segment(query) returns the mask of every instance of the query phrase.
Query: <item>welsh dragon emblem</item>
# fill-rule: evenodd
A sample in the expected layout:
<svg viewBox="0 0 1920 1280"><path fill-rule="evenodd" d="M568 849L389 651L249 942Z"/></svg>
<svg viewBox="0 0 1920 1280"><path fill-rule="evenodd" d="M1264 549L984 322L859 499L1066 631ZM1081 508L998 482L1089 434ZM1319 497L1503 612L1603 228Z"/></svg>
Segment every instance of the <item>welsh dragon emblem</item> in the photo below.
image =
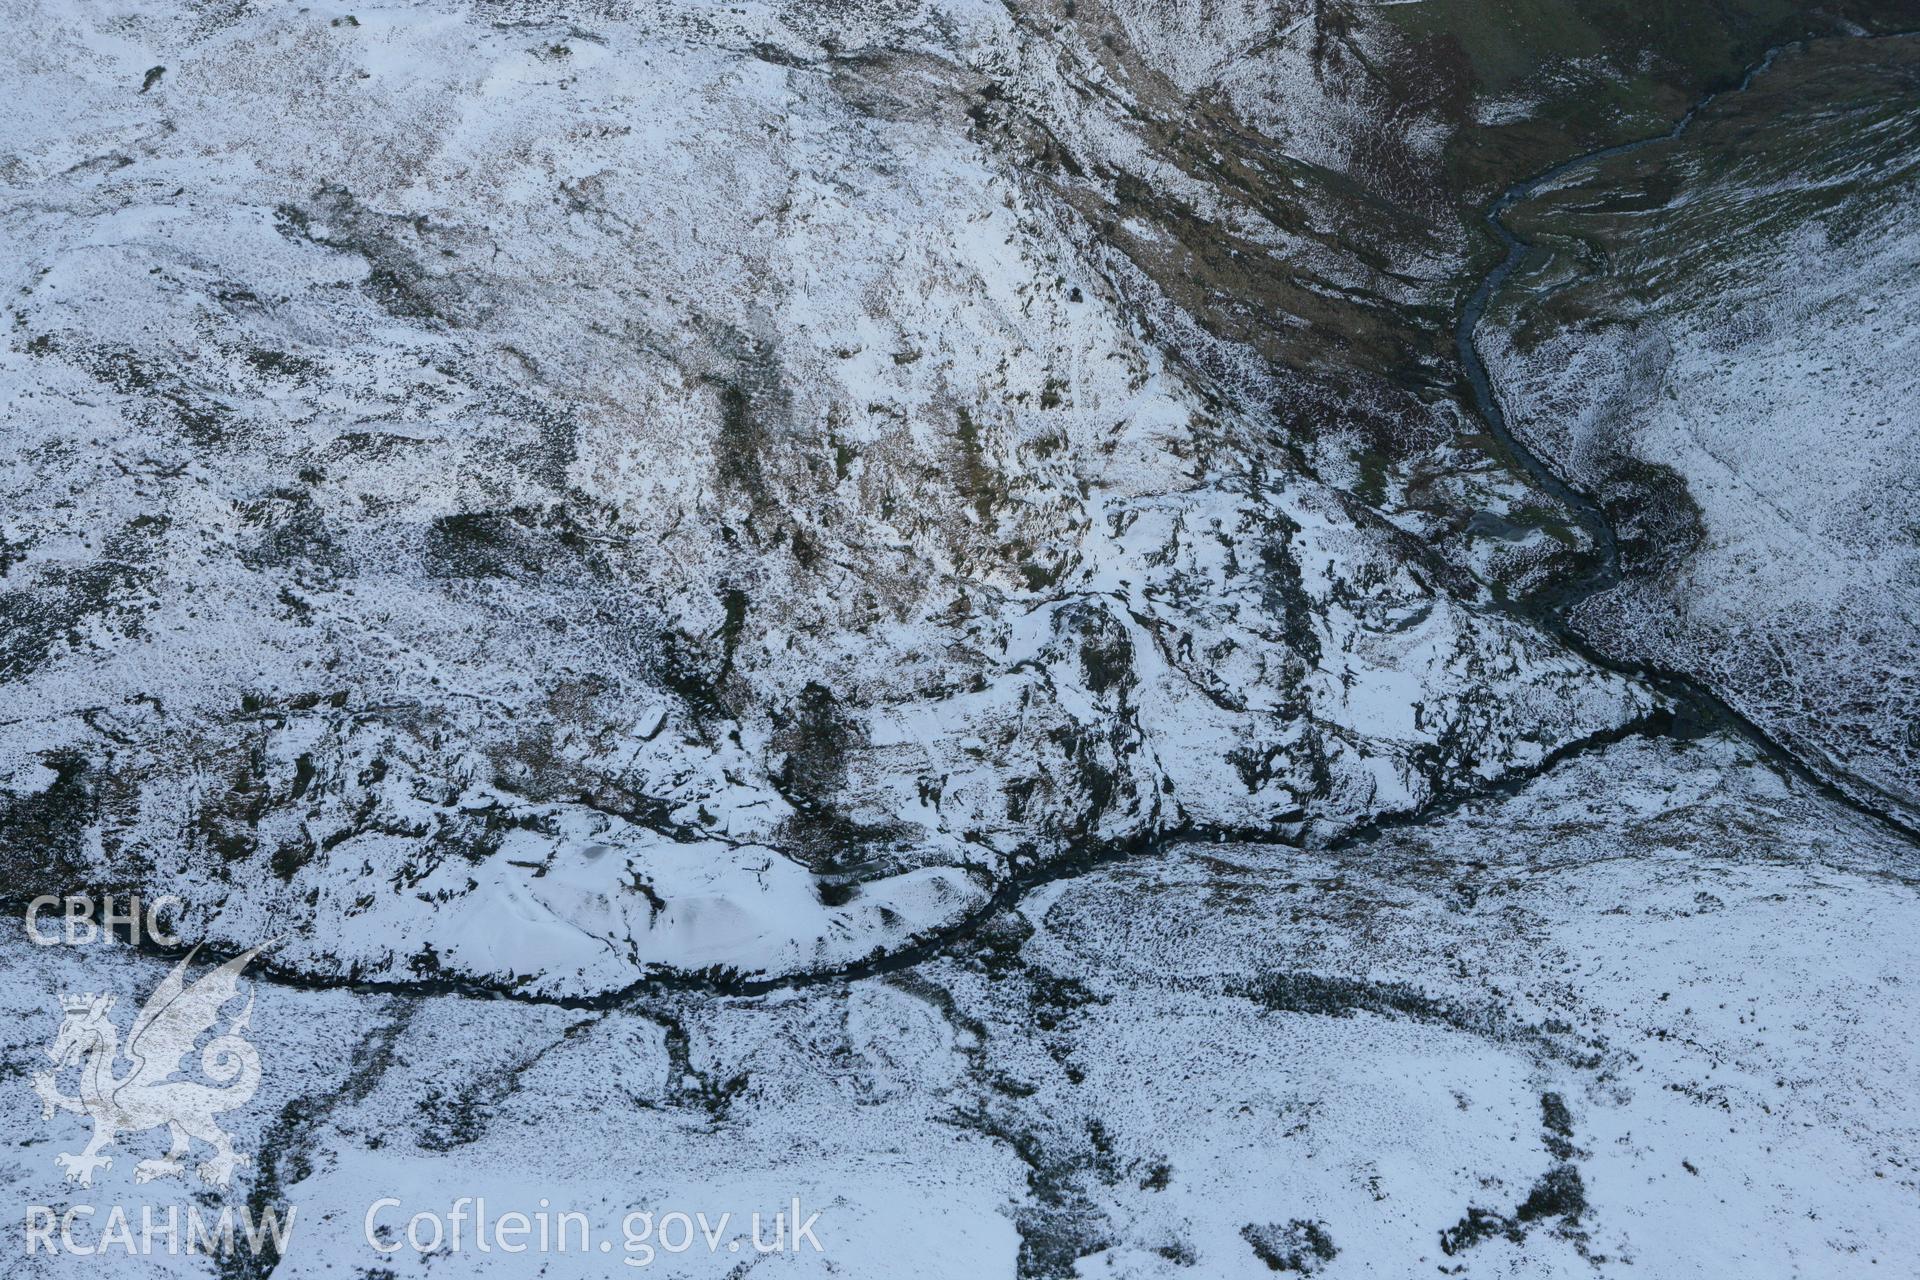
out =
<svg viewBox="0 0 1920 1280"><path fill-rule="evenodd" d="M224 1006L238 995L239 974L263 947L246 951L188 986L185 976L198 948L194 949L153 992L133 1023L124 1054L128 1065L123 1075L114 1073L121 1051L118 1030L108 1016L115 1000L113 995L62 995L63 1022L47 1053L56 1070L36 1072L33 1087L43 1103L43 1118L51 1118L56 1108L91 1117L95 1131L82 1152L56 1155L68 1182L90 1187L95 1171L111 1167L112 1159L101 1154L121 1134L167 1126L172 1144L165 1157L140 1161L134 1170L137 1182L182 1175L194 1138L214 1149L195 1169L203 1183L227 1186L235 1169L251 1159L238 1151L214 1117L250 1101L262 1077L257 1050L240 1034L248 1029L254 1001L250 992L244 1007L200 1052L200 1068L212 1086L178 1078L202 1034L214 1027ZM79 1096L60 1093L57 1077L78 1068Z"/></svg>

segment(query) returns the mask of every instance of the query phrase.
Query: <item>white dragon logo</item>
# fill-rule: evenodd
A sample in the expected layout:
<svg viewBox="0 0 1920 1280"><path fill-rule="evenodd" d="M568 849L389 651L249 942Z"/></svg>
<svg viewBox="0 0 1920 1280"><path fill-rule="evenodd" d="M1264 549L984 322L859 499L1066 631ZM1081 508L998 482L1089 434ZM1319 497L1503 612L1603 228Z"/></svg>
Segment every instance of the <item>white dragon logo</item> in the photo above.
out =
<svg viewBox="0 0 1920 1280"><path fill-rule="evenodd" d="M113 1165L101 1152L120 1134L167 1126L172 1146L165 1157L140 1161L135 1170L136 1182L181 1175L194 1138L215 1149L195 1170L206 1185L225 1186L249 1156L234 1150L231 1137L214 1118L251 1100L262 1077L257 1050L240 1033L249 1027L253 996L225 1030L207 1043L200 1057L202 1071L218 1088L176 1078L200 1036L217 1022L221 1008L238 994L239 974L262 948L248 950L187 987L185 974L199 948L195 948L154 991L134 1022L125 1053L131 1069L118 1078L112 1073L120 1052L117 1027L108 1019L113 995L62 995L64 1020L47 1053L56 1070L36 1072L33 1087L43 1103L43 1118L51 1119L56 1108L91 1117L95 1131L83 1151L56 1155L68 1182L91 1187L94 1171ZM58 1091L57 1074L76 1068L80 1071L79 1095L73 1098Z"/></svg>

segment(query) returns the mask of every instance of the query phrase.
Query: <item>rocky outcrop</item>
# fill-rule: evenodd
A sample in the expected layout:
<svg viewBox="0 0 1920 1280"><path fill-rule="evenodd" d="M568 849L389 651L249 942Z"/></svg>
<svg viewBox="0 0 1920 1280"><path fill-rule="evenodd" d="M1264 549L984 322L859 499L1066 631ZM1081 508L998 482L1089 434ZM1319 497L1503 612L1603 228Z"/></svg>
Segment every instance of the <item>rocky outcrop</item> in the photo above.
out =
<svg viewBox="0 0 1920 1280"><path fill-rule="evenodd" d="M764 10L696 16L665 7L574 22L472 11L133 17L112 41L72 16L38 23L21 74L78 129L29 118L10 143L11 306L5 681L0 697L14 807L64 786L86 816L36 859L87 868L77 879L181 894L193 935L224 943L294 928L280 962L318 974L455 975L554 993L610 990L659 967L778 974L842 964L960 921L1024 866L1189 831L1318 839L1515 771L1646 714L1652 699L1492 607L1487 560L1428 545L1396 482L1341 477L1334 440L1368 438L1383 469L1445 442L1452 403L1397 379L1457 244L1425 230L1384 192L1336 67L1280 115L1176 137L1158 114L1181 79L1176 33L1142 27L1139 67L1017 12ZM1528 490L1481 461L1482 488L1517 509ZM1408 145L1433 177L1444 129ZM1249 329L1218 323L1244 284ZM1356 28L1345 48L1398 47ZM1263 194L1293 171L1300 196Z"/></svg>

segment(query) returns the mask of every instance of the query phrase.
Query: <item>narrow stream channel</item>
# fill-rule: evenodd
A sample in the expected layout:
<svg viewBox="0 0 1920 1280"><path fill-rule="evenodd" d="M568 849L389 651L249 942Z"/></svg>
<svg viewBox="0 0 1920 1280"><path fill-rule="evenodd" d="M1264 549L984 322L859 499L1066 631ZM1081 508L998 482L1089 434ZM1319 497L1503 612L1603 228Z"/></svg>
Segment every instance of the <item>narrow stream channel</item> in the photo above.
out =
<svg viewBox="0 0 1920 1280"><path fill-rule="evenodd" d="M1556 592L1552 611L1563 632L1565 613L1590 596L1618 585L1622 577L1617 539L1611 523L1599 503L1564 480L1510 430L1474 338L1492 298L1522 262L1531 246L1513 233L1502 218L1508 209L1534 196L1568 174L1604 160L1677 139L1722 92L1740 93L1769 68L1784 46L1774 46L1745 74L1736 89L1705 94L1667 132L1578 155L1505 189L1482 213L1485 223L1504 251L1501 261L1481 280L1464 306L1455 331L1457 352L1476 407L1496 438L1537 484L1572 512L1599 552L1600 564L1584 577L1565 584Z"/></svg>
<svg viewBox="0 0 1920 1280"><path fill-rule="evenodd" d="M1610 158L1675 140L1719 96L1745 91L1793 43L1770 48L1733 89L1709 93L1698 100L1669 130L1657 135L1595 150L1560 163L1505 190L1487 206L1482 217L1505 254L1468 297L1454 332L1458 357L1480 416L1508 454L1535 482L1569 511L1594 544L1597 564L1554 588L1534 603L1513 606L1513 611L1543 627L1594 664L1643 680L1675 704L1674 731L1686 736L1718 730L1733 731L1770 759L1826 795L1893 828L1911 839L1920 839L1920 832L1887 806L1859 793L1865 785L1849 777L1850 787L1816 771L1705 685L1686 673L1661 668L1601 651L1567 620L1584 600L1619 585L1623 578L1617 534L1600 503L1565 480L1509 428L1476 343L1476 332L1492 299L1532 248L1505 224L1503 214L1571 173Z"/></svg>

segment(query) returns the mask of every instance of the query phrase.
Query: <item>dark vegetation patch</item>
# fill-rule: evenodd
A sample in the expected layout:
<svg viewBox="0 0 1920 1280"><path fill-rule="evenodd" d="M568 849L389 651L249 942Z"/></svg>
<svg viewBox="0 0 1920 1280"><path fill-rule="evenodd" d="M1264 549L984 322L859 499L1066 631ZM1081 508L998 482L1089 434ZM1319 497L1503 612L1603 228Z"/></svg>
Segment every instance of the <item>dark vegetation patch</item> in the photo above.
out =
<svg viewBox="0 0 1920 1280"><path fill-rule="evenodd" d="M326 369L316 361L300 356L267 348L253 348L246 356L247 364L261 375L299 382L315 381L325 377Z"/></svg>
<svg viewBox="0 0 1920 1280"><path fill-rule="evenodd" d="M275 210L276 226L283 235L361 257L368 267L360 288L381 308L397 318L459 326L479 318L478 299L447 269L436 269L428 263L453 258L456 246L467 237L460 229L435 223L425 215L385 214L365 206L351 190L337 184L324 184L303 205L283 204Z"/></svg>
<svg viewBox="0 0 1920 1280"><path fill-rule="evenodd" d="M40 894L68 892L80 885L86 863L86 835L100 816L103 779L85 755L67 748L42 754L40 763L55 774L50 784L40 791L23 793L0 790L0 884L8 897L23 903Z"/></svg>
<svg viewBox="0 0 1920 1280"><path fill-rule="evenodd" d="M1124 710L1129 692L1137 682L1132 641L1128 631L1103 608L1074 608L1063 612L1062 624L1080 637L1079 658L1082 678L1088 690L1097 696L1115 695Z"/></svg>
<svg viewBox="0 0 1920 1280"><path fill-rule="evenodd" d="M1670 467L1618 453L1608 459L1598 498L1615 531L1623 572L1639 575L1657 574L1680 564L1706 539L1704 516L1680 472Z"/></svg>
<svg viewBox="0 0 1920 1280"><path fill-rule="evenodd" d="M1440 1231L1441 1250L1448 1255L1459 1254L1494 1236L1503 1236L1517 1245L1525 1242L1528 1231L1549 1220L1556 1220L1585 1255L1585 1236L1577 1231L1587 1204L1582 1176L1571 1160L1574 1155L1572 1115L1560 1094L1545 1091L1540 1098L1543 1141L1557 1162L1537 1180L1510 1215L1473 1205L1453 1227Z"/></svg>
<svg viewBox="0 0 1920 1280"><path fill-rule="evenodd" d="M1015 1265L1017 1280L1069 1280L1078 1274L1075 1265L1080 1258L1115 1244L1112 1226L1088 1194L1084 1179L1097 1176L1103 1160L1098 1131L1031 1120L1012 1108L985 1101L950 1116L950 1123L984 1134L1007 1146L1026 1167L1030 1203L1017 1206L1012 1217L1021 1242Z"/></svg>
<svg viewBox="0 0 1920 1280"><path fill-rule="evenodd" d="M398 1043L418 1008L411 1001L401 997L390 1003L391 1016L374 1026L361 1042L349 1047L352 1062L344 1083L334 1092L303 1095L288 1101L274 1120L263 1129L245 1204L256 1224L270 1207L286 1223L289 1209L283 1189L308 1179L316 1169L315 1153L324 1127L337 1107L351 1107L366 1100L394 1062ZM220 1280L270 1280L282 1259L270 1236L258 1253L244 1247L219 1253L215 1259Z"/></svg>
<svg viewBox="0 0 1920 1280"><path fill-rule="evenodd" d="M191 444L205 449L234 443L240 428L233 408L192 383L171 368L130 347L40 335L28 347L37 354L57 354L119 394L133 398L127 411L145 427L178 434Z"/></svg>
<svg viewBox="0 0 1920 1280"><path fill-rule="evenodd" d="M1299 971L1271 973L1229 988L1229 993L1256 1001L1272 1011L1345 1018L1360 1013L1406 1017L1442 1025L1494 1041L1524 1046L1583 1069L1597 1067L1601 1061L1597 1047L1575 1039L1569 1026L1559 1023L1522 1023L1497 1006L1473 1006L1460 1001L1436 998L1407 983L1370 981Z"/></svg>
<svg viewBox="0 0 1920 1280"><path fill-rule="evenodd" d="M1541 1095L1542 1123L1544 1142L1551 1154L1564 1162L1573 1156L1571 1116L1563 1099L1558 1093L1546 1092Z"/></svg>
<svg viewBox="0 0 1920 1280"><path fill-rule="evenodd" d="M438 517L428 527L423 555L424 569L430 578L492 578L538 574L543 560L538 548L529 544L526 528L501 513L467 512Z"/></svg>
<svg viewBox="0 0 1920 1280"><path fill-rule="evenodd" d="M1287 645L1310 668L1317 668L1323 659L1316 621L1318 614L1305 589L1303 577L1290 545L1301 528L1281 511L1273 513L1280 526L1280 532L1262 543L1260 549L1260 577L1264 605L1270 613L1285 620Z"/></svg>
<svg viewBox="0 0 1920 1280"><path fill-rule="evenodd" d="M0 594L0 681L24 680L52 657L59 646L79 647L87 641L88 624L102 624L124 636L139 636L148 605L139 589L153 576L148 566L161 553L170 521L163 515L141 515L130 520L103 541L97 560L78 564L57 563L44 566L28 584Z"/></svg>
<svg viewBox="0 0 1920 1280"><path fill-rule="evenodd" d="M1460 1254L1495 1236L1503 1236L1516 1245L1524 1243L1530 1229L1548 1219L1558 1219L1567 1227L1576 1227L1587 1206L1582 1178L1575 1165L1563 1163L1553 1167L1536 1182L1526 1197L1510 1216L1472 1206L1455 1226L1441 1231L1439 1241L1442 1251L1449 1256Z"/></svg>
<svg viewBox="0 0 1920 1280"><path fill-rule="evenodd" d="M867 745L858 720L846 712L832 690L817 682L809 682L792 706L771 713L774 747L785 755L774 785L797 812L781 826L778 837L783 851L829 881L820 888L823 903L843 894L842 902L853 897L854 881L895 870L894 849L910 837L900 824L859 822L848 813L849 764L853 754Z"/></svg>
<svg viewBox="0 0 1920 1280"><path fill-rule="evenodd" d="M1256 1255L1271 1271L1313 1276L1339 1253L1324 1223L1312 1220L1294 1219L1284 1224L1246 1224L1240 1233Z"/></svg>
<svg viewBox="0 0 1920 1280"><path fill-rule="evenodd" d="M250 568L268 570L289 567L334 578L350 570L350 561L337 541L323 512L306 491L295 489L278 490L246 505L240 513L246 526L257 533L251 542L240 547L237 557Z"/></svg>
<svg viewBox="0 0 1920 1280"><path fill-rule="evenodd" d="M960 496L971 503L983 529L990 533L996 526L995 507L1007 499L1006 483L987 463L978 423L969 411L963 407L956 411L956 442L958 457L953 473L955 487Z"/></svg>

